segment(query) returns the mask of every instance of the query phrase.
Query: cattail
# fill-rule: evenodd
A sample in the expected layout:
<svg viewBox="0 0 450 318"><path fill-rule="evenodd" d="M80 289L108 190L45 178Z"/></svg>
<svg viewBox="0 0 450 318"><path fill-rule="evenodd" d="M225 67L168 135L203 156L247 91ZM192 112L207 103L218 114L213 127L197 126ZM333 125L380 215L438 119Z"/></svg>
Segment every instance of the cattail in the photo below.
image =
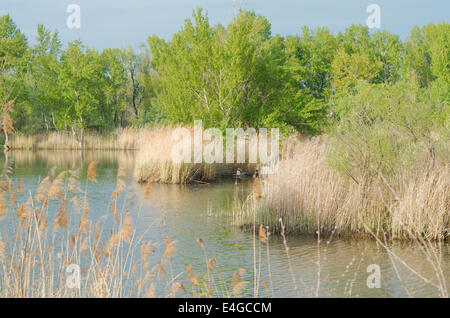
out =
<svg viewBox="0 0 450 318"><path fill-rule="evenodd" d="M88 166L88 179L89 181L97 183L97 178L96 180L97 174L97 165L98 161L94 160L95 161L90 162Z"/></svg>
<svg viewBox="0 0 450 318"><path fill-rule="evenodd" d="M55 232L57 232L60 226L67 229L68 222L67 217L66 204L66 200L63 200L61 204L58 209L58 213L54 221L53 226Z"/></svg>

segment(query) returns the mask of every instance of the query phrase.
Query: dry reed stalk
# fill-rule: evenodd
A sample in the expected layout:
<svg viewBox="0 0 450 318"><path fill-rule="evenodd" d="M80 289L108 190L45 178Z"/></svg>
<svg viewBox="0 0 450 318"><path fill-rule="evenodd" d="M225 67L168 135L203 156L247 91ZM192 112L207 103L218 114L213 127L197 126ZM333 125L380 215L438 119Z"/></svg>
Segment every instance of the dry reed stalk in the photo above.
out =
<svg viewBox="0 0 450 318"><path fill-rule="evenodd" d="M405 229L431 239L444 239L448 235L450 201L448 197L450 186L450 175L448 165L437 161L432 171L414 171L408 174L402 171L393 177L392 188L388 187L382 175L366 185L360 185L351 180L346 180L331 169L327 161L327 137L299 140L289 139L290 144L284 146L283 159L280 163L279 170L266 178L262 184L264 197L258 199L260 190L254 185L254 194L248 202L234 204L235 223L239 225L252 225L256 216L256 222L270 225L273 232L281 232L279 217L283 218L286 232L316 233L318 223L323 234L349 235L356 233L368 233L365 229L364 224L380 236L387 231L394 238L406 239L412 238ZM392 207L391 212L387 210L384 201L388 201Z"/></svg>
<svg viewBox="0 0 450 318"><path fill-rule="evenodd" d="M164 251L163 258L170 258L175 250L175 243L176 245L177 241L170 241L170 240L167 236L165 239L166 246L166 250Z"/></svg>
<svg viewBox="0 0 450 318"><path fill-rule="evenodd" d="M138 148L139 150L136 156L135 177L139 183L146 183L151 182L181 184L190 183L195 180L205 182L213 180L221 176L229 176L236 172L237 167L252 174L255 165L245 164L237 164L215 163L209 164L205 162L199 163L184 163L186 162L177 163L173 161L171 151L178 141L172 139L173 133L178 127L163 127L143 132L146 136L141 139L141 143ZM194 129L187 128L192 134ZM191 155L194 159L194 150Z"/></svg>
<svg viewBox="0 0 450 318"><path fill-rule="evenodd" d="M193 272L192 267L190 264L187 269L188 278L192 284L194 286L198 287L199 285L198 279L198 275L195 275Z"/></svg>
<svg viewBox="0 0 450 318"><path fill-rule="evenodd" d="M120 232L120 235L121 239L129 243L131 242L132 226L132 220L129 214L128 213L125 217L122 228Z"/></svg>
<svg viewBox="0 0 450 318"><path fill-rule="evenodd" d="M5 244L2 239L1 234L0 237L0 261L4 259L5 251Z"/></svg>
<svg viewBox="0 0 450 318"><path fill-rule="evenodd" d="M242 278L246 271L246 270L242 268L237 270L236 270L232 278L232 280L230 284L232 289L232 295L234 296L238 296L249 282L247 281L243 281Z"/></svg>
<svg viewBox="0 0 450 318"><path fill-rule="evenodd" d="M63 200L58 208L58 213L54 221L53 226L54 232L57 232L60 227L67 229L68 222L67 215L67 205L66 207L67 201L65 200Z"/></svg>
<svg viewBox="0 0 450 318"><path fill-rule="evenodd" d="M89 206L87 201L85 197L85 199L83 205L81 218L78 231L78 237L80 237L83 233L87 235L89 230L90 225L89 214Z"/></svg>
<svg viewBox="0 0 450 318"><path fill-rule="evenodd" d="M155 284L153 283L151 283L149 288L146 294L146 297L149 298L154 298L155 296Z"/></svg>

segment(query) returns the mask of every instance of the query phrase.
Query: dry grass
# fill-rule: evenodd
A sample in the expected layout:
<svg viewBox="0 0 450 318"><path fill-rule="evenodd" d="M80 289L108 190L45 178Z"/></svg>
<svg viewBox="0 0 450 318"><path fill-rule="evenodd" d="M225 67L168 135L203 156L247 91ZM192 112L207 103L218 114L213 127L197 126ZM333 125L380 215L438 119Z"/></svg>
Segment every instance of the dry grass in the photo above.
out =
<svg viewBox="0 0 450 318"><path fill-rule="evenodd" d="M97 177L96 165L93 161L88 166L87 178L84 187L75 172L70 170L62 172L55 177L46 177L40 183L35 193L25 192L20 182L16 187L8 181L0 182L0 297L227 297L240 296L244 293L256 297L262 288L269 294L274 292L270 258L271 235L269 228L253 221L254 234L253 239L254 252L253 293L250 289L249 276L244 268L237 268L231 276L229 267L225 275L216 257L212 256L208 241L198 238L199 258L204 257L204 270L194 270L190 265L180 273L173 272L172 260L177 252L177 242L166 237L164 245L144 240L144 234L138 235L134 226L138 221L129 213L126 205L119 204L119 199L128 197L126 185L122 179L124 175L122 166L117 169L117 185L111 197L110 210L95 224L90 218L90 208L87 200L89 188ZM399 263L425 282L437 288L443 297L448 296L444 271L441 267L440 250L424 239L419 239L426 259L436 267L437 279L432 281L406 263L384 242L379 241L388 251L395 264ZM68 269L71 264L81 265L81 288L70 289L67 285ZM280 221L285 249L294 291L300 291L295 273L292 267L287 239L284 233L284 224ZM264 250L267 257L267 269L262 269L262 255ZM319 296L320 275L315 293ZM158 257L154 250L160 248Z"/></svg>
<svg viewBox="0 0 450 318"><path fill-rule="evenodd" d="M52 150L76 150L80 149L99 150L136 150L141 139L146 132L145 129L124 128L122 129L116 129L113 133L107 134L92 133L87 133L85 137L81 148L71 132L53 131L46 133L31 135L17 134L12 137L10 144L10 148L15 149Z"/></svg>
<svg viewBox="0 0 450 318"><path fill-rule="evenodd" d="M253 173L255 164L197 163L173 163L171 156L171 150L176 142L172 138L174 127L160 127L151 129L138 129L130 128L118 129L109 134L87 133L81 148L72 134L68 132L51 132L47 134L29 135L18 134L14 136L10 144L11 148L15 150L38 150L42 151L65 150L137 150L135 174L137 181L142 183L151 182L182 184L198 181L211 181L224 176L231 176L239 168L244 172ZM59 155L52 154L57 159Z"/></svg>
<svg viewBox="0 0 450 318"><path fill-rule="evenodd" d="M256 222L269 225L273 231L280 232L279 218L283 220L286 232L297 233L314 233L339 234L366 235L372 232L376 235L386 234L394 238L411 238L419 236L425 239L445 239L449 234L450 222L449 218L450 202L449 194L450 178L448 164L437 163L431 172L417 170L413 173L400 172L388 181L381 174L369 185L361 186L350 180L345 180L328 166L326 136L300 141L289 140L289 144L285 146L285 157L281 162L279 171L263 181L261 189L257 188L255 194L243 202L234 202L234 218L236 225L252 224L253 214L256 214Z"/></svg>
<svg viewBox="0 0 450 318"><path fill-rule="evenodd" d="M96 162L92 161L88 166L87 178L84 189L74 171L64 171L54 178L47 177L41 181L35 194L29 193L25 202L12 202L22 194L23 189L5 181L0 184L0 223L1 227L0 244L0 297L179 297L210 297L214 296L227 297L240 294L245 286L239 278L233 277L232 283L225 279L215 258L208 256L204 241L199 238L205 256L207 269L201 281L190 265L185 272L173 273L171 260L176 252L176 241L172 241L166 236L165 248L158 259L151 251L159 245L145 240L136 233L132 216L125 207L119 209L118 198L127 198L122 169L118 168L116 189L111 198L111 211L95 224L91 221L87 193L90 182L95 182L97 177ZM67 284L70 264L80 265L80 288L69 288ZM73 198L73 187L78 194Z"/></svg>
<svg viewBox="0 0 450 318"><path fill-rule="evenodd" d="M224 176L230 176L235 173L238 168L250 174L254 171L255 165L245 163L241 164L213 163L177 163L172 160L171 151L178 141L172 139L174 127L162 127L145 132L136 157L135 176L138 182L143 183L150 182L181 184L190 183L194 181L199 181L208 182ZM190 149L194 149L193 144ZM194 158L194 152L191 157ZM193 131L191 128L191 135Z"/></svg>

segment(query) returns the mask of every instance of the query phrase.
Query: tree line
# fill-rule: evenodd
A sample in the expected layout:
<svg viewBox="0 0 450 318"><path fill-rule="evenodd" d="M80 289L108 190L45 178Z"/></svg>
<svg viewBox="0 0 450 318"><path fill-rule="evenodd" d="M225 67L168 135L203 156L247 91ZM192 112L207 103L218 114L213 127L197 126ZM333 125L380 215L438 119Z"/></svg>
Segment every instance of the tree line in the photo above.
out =
<svg viewBox="0 0 450 318"><path fill-rule="evenodd" d="M68 43L64 48L57 31L50 31L42 25L37 26L36 44L31 45L9 15L0 16L0 98L3 130L7 132L16 131L30 134L54 130L71 131L79 141L87 129L94 129L102 132L119 127L133 126L138 127L166 123L192 125L195 119L202 119L205 126L224 127L280 127L283 132L296 131L313 134L321 133L347 112L345 108L350 104L344 97L356 95L362 88L362 82L371 87L399 87L400 83L416 83L405 87L420 94L433 88L433 96L448 104L449 60L449 26L446 22L413 28L409 37L403 42L398 35L385 31L373 32L363 25L351 25L346 30L335 35L323 26L315 29L304 27L298 35L284 36L272 34L269 19L248 11L240 11L228 25L211 25L206 14L199 8L177 33L168 41L154 35L149 37L146 44L136 51L130 47L105 49L101 52L88 47L79 40ZM447 118L448 110L439 115Z"/></svg>

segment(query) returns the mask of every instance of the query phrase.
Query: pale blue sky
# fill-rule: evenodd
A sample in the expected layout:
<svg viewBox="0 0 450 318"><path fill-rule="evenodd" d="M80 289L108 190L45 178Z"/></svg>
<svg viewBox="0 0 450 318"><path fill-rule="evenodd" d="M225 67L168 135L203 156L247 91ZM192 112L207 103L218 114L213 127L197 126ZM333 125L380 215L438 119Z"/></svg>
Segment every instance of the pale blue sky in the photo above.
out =
<svg viewBox="0 0 450 318"><path fill-rule="evenodd" d="M169 39L183 24L185 19L190 17L194 8L200 7L206 9L212 24L229 24L234 11L234 0L0 0L0 15L9 13L23 32L33 43L36 32L36 26L41 23L52 30L57 28L64 43L80 38L85 44L98 49L131 45L137 47L139 43L145 42L148 36L154 34ZM364 24L369 14L365 9L370 3L377 3L381 8L381 28L398 34L403 38L407 37L413 25L422 25L430 23L440 23L449 20L450 4L449 0L329 0L235 0L237 7L250 9L269 18L272 25L272 32L284 35L299 33L302 26L326 26L334 33L344 30L348 26L354 23ZM69 29L66 25L67 16L66 7L73 3L81 5L82 23L81 29Z"/></svg>

